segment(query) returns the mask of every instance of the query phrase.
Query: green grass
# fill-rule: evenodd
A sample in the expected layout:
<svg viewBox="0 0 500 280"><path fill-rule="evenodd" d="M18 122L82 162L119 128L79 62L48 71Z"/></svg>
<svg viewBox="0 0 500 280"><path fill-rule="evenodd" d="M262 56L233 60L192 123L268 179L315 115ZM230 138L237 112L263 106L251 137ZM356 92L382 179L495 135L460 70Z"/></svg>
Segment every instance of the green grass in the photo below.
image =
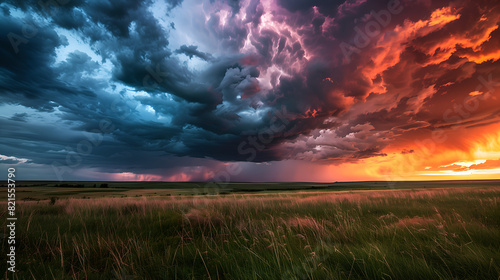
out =
<svg viewBox="0 0 500 280"><path fill-rule="evenodd" d="M460 187L460 188L369 191L308 191L196 196L156 196L79 199L57 199L52 206L49 201L19 201L17 207L17 274L4 274L6 279L305 279L500 279L500 187ZM6 242L2 242L2 252L6 252ZM2 213L1 220L5 221L6 214ZM159 190L143 190L152 193Z"/></svg>

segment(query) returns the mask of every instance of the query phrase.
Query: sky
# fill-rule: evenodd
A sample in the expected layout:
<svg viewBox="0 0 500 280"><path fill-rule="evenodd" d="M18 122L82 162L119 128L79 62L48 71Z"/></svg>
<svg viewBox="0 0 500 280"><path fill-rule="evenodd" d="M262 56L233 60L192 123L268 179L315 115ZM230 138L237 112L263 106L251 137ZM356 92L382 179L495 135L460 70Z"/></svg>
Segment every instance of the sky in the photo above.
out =
<svg viewBox="0 0 500 280"><path fill-rule="evenodd" d="M180 0L8 1L0 3L0 169L16 168L18 179L33 180L272 181L332 182L337 181L386 180L500 179L500 1L364 0Z"/></svg>

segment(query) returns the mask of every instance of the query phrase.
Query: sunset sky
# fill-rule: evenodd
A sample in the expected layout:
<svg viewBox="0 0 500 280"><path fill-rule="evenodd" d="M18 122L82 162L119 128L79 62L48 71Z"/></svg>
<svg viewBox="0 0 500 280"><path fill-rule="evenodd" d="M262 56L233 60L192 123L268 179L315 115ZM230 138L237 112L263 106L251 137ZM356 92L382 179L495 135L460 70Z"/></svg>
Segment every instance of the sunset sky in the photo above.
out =
<svg viewBox="0 0 500 280"><path fill-rule="evenodd" d="M424 0L398 1L258 0L82 1L78 0L20 1L0 3L0 166L6 173L7 167L16 167L18 179L43 180L281 181L424 180L472 179L500 179L500 1L438 1Z"/></svg>

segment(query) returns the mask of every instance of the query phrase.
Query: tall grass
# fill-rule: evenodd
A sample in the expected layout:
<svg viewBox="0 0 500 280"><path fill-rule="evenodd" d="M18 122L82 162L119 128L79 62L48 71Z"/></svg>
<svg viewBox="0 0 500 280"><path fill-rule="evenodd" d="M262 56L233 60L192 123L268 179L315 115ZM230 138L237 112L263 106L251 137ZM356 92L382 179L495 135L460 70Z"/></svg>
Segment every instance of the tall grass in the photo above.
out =
<svg viewBox="0 0 500 280"><path fill-rule="evenodd" d="M17 247L18 273L4 273L5 279L498 279L500 271L500 188L461 188L451 189L301 193L245 195L150 198L60 199L56 201L20 202L18 206ZM6 252L6 242L2 242L2 252ZM1 218L5 221L5 212Z"/></svg>

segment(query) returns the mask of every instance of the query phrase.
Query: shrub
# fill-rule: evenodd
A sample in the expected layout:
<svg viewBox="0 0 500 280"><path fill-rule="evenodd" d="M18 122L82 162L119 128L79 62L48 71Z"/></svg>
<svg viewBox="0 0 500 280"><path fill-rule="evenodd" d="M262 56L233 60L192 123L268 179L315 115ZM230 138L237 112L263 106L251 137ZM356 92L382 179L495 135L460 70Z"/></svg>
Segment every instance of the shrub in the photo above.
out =
<svg viewBox="0 0 500 280"><path fill-rule="evenodd" d="M49 204L51 205L55 205L55 204L57 200L57 198L55 197L51 197L50 200Z"/></svg>

